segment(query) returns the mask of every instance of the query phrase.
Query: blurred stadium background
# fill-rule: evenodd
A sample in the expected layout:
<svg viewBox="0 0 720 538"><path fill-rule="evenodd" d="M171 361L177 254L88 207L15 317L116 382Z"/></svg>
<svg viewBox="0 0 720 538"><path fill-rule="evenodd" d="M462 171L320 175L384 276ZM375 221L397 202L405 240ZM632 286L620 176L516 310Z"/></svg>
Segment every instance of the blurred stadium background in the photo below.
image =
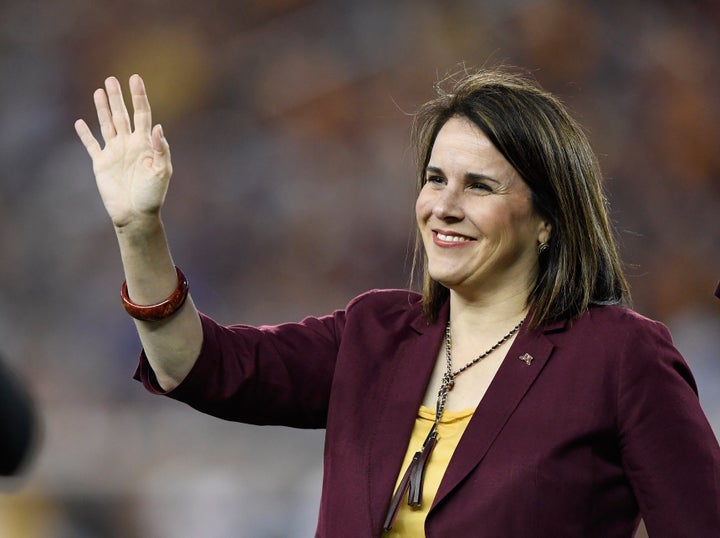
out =
<svg viewBox="0 0 720 538"><path fill-rule="evenodd" d="M33 391L43 423L43 443L25 476L0 482L0 536L27 538L303 537L314 534L322 462L322 433L248 427L203 416L175 402L150 396L131 378L140 344L119 302L121 267L112 229L96 193L89 160L72 130L78 116L95 122L91 93L112 73L125 85L134 71L144 75L157 123L162 122L173 152L175 172L164 215L176 261L189 276L197 306L222 322L275 323L333 311L367 288L406 286L413 221L413 162L408 140L411 111L432 95L433 81L460 66L511 64L528 68L546 88L561 96L587 130L603 166L614 219L632 285L636 310L667 323L698 379L702 402L716 432L720 431L720 304L712 295L720 275L720 4L712 0L667 1L519 0L434 1L188 0L5 0L0 3L0 283L0 348Z"/></svg>

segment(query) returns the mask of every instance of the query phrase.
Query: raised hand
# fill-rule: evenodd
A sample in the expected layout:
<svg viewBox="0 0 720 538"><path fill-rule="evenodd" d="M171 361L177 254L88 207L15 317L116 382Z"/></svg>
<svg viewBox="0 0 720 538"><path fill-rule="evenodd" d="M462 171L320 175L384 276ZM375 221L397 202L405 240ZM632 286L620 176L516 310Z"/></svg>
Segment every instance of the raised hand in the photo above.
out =
<svg viewBox="0 0 720 538"><path fill-rule="evenodd" d="M105 80L105 89L97 89L93 95L104 146L95 138L84 120L77 120L74 127L93 161L93 169L100 194L105 207L115 227L120 228L158 216L164 201L172 171L169 147L160 125L152 126L151 110L142 78L134 74L129 81L133 110L133 126L124 102L119 81L113 76Z"/></svg>

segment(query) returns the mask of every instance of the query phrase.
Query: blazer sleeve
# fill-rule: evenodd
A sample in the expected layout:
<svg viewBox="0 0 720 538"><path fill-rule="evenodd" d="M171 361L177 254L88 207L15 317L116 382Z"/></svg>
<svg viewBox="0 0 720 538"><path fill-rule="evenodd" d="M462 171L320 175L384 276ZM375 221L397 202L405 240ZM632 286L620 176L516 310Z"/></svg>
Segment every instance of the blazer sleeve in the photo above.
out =
<svg viewBox="0 0 720 538"><path fill-rule="evenodd" d="M324 317L309 317L298 323L288 323L274 326L220 325L202 313L203 342L200 354L190 372L178 387L169 392L162 391L143 351L135 376L152 393L161 394L186 403L200 411L223 419L254 424L277 424L295 427L320 428L325 426L331 385L345 320L345 311L339 311Z"/></svg>
<svg viewBox="0 0 720 538"><path fill-rule="evenodd" d="M661 323L649 322L628 331L632 335L625 339L618 382L618 414L621 452L625 469L635 493L650 538L720 537L720 447L700 406L694 379L686 363L672 343L669 332Z"/></svg>

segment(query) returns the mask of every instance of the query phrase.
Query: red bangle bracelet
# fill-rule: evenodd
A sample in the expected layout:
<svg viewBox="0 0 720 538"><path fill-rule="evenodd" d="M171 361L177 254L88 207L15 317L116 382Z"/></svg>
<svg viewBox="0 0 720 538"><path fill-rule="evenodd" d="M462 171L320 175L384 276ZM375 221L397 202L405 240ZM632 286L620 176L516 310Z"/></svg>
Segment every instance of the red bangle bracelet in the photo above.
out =
<svg viewBox="0 0 720 538"><path fill-rule="evenodd" d="M189 284L187 279L180 269L176 267L178 282L177 288L168 298L159 303L151 305L139 305L131 301L128 295L127 282L123 282L121 296L124 307L128 314L134 318L143 321L158 321L166 318L174 314L184 303L187 297L189 290Z"/></svg>

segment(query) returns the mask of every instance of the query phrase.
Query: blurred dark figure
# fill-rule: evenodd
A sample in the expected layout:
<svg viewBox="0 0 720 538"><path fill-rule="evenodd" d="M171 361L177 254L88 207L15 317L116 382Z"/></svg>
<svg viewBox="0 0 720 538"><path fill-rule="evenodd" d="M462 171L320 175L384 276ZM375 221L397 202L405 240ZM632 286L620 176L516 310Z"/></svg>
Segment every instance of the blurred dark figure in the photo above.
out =
<svg viewBox="0 0 720 538"><path fill-rule="evenodd" d="M29 459L36 437L36 416L32 399L20 380L8 367L0 356L0 476L9 476L18 474Z"/></svg>

